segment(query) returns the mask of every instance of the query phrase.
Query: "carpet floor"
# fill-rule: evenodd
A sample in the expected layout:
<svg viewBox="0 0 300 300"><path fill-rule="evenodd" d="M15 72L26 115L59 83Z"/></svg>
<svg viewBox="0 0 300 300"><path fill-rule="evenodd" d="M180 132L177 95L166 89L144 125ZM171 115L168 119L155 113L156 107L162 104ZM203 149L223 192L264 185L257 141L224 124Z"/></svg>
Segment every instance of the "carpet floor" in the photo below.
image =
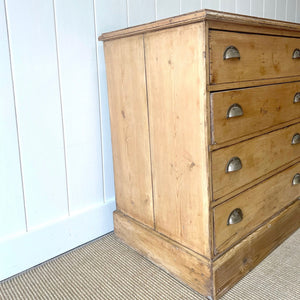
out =
<svg viewBox="0 0 300 300"><path fill-rule="evenodd" d="M206 299L196 292L184 285L138 254L119 240L111 233L60 256L18 275L0 283L0 300L35 299L148 299L200 299ZM246 276L225 295L221 300L300 300L300 230L298 230L271 254L258 266Z"/></svg>

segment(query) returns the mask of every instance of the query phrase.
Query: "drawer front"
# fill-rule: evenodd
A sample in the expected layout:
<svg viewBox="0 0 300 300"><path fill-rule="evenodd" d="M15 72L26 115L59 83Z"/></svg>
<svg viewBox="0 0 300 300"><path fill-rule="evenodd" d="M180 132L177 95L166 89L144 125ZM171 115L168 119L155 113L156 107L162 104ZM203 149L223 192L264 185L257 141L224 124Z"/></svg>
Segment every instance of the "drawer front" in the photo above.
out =
<svg viewBox="0 0 300 300"><path fill-rule="evenodd" d="M226 148L220 149L212 152L212 164L213 198L215 200L225 195L234 191L239 188L284 165L300 157L300 123L297 124L239 143Z"/></svg>
<svg viewBox="0 0 300 300"><path fill-rule="evenodd" d="M224 142L253 133L263 130L268 128L300 117L300 82L281 84L250 88L221 92L211 93L212 126L213 130L212 135L212 142L216 144Z"/></svg>
<svg viewBox="0 0 300 300"><path fill-rule="evenodd" d="M295 49L300 49L300 38L294 38L262 35L210 30L210 84L237 82L251 80L265 79L277 77L283 77L300 75L300 58L293 58L293 54L299 53ZM236 48L227 48L233 46Z"/></svg>
<svg viewBox="0 0 300 300"><path fill-rule="evenodd" d="M300 196L300 162L293 166L246 191L226 202L214 208L214 230L215 254L222 252L224 250L256 228L266 220L275 214Z"/></svg>

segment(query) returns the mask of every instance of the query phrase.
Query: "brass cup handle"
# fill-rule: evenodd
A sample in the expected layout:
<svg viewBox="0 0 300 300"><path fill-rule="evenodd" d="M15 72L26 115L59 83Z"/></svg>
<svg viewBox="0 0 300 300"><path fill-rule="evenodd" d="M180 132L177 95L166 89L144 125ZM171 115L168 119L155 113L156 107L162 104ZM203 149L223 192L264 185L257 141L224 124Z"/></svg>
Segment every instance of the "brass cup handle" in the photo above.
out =
<svg viewBox="0 0 300 300"><path fill-rule="evenodd" d="M300 134L298 133L294 134L294 135L291 142L292 145L295 145L300 143Z"/></svg>
<svg viewBox="0 0 300 300"><path fill-rule="evenodd" d="M242 107L238 104L236 103L232 105L231 105L228 110L227 113L227 119L241 116L244 114Z"/></svg>
<svg viewBox="0 0 300 300"><path fill-rule="evenodd" d="M226 48L224 52L223 57L224 60L235 59L240 59L240 54L238 50L235 46L230 46Z"/></svg>
<svg viewBox="0 0 300 300"><path fill-rule="evenodd" d="M293 177L292 184L292 185L296 185L300 184L300 173L298 173Z"/></svg>
<svg viewBox="0 0 300 300"><path fill-rule="evenodd" d="M295 59L300 59L300 49L296 48L293 53L292 58Z"/></svg>
<svg viewBox="0 0 300 300"><path fill-rule="evenodd" d="M224 172L229 173L234 172L240 170L242 167L242 163L239 157L235 157L231 158L228 162L226 167L226 171Z"/></svg>
<svg viewBox="0 0 300 300"><path fill-rule="evenodd" d="M236 224L242 221L243 218L243 214L241 209L239 208L237 208L233 210L230 214L227 221L227 225L231 225Z"/></svg>
<svg viewBox="0 0 300 300"><path fill-rule="evenodd" d="M300 92L299 92L295 94L293 102L295 104L296 103L300 103Z"/></svg>

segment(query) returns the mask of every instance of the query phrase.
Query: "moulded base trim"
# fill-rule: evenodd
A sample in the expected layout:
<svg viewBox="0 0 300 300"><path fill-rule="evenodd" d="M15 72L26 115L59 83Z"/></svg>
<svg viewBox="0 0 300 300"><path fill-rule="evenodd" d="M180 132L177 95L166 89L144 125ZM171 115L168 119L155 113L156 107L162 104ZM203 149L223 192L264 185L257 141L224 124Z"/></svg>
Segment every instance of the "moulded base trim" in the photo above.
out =
<svg viewBox="0 0 300 300"><path fill-rule="evenodd" d="M300 200L296 201L279 214L269 221L224 254L215 260L207 259L164 236L118 211L114 211L115 234L128 245L182 282L188 285L203 295L210 299L218 299L259 263L296 230L300 227Z"/></svg>

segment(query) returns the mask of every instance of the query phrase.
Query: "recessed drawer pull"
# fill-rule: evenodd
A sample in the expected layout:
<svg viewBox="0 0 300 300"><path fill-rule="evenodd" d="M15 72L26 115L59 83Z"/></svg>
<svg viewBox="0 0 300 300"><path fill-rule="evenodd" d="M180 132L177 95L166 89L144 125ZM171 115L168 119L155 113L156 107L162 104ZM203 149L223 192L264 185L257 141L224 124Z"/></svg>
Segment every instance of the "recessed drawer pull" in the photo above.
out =
<svg viewBox="0 0 300 300"><path fill-rule="evenodd" d="M227 112L227 119L230 118L238 117L243 115L243 111L242 107L238 104L234 104L230 106Z"/></svg>
<svg viewBox="0 0 300 300"><path fill-rule="evenodd" d="M234 158L231 158L227 164L226 169L226 173L234 172L240 170L242 167L242 163L240 159L241 158L236 157L232 157Z"/></svg>
<svg viewBox="0 0 300 300"><path fill-rule="evenodd" d="M224 52L223 58L224 60L233 59L240 59L240 54L237 48L233 46L229 46L229 48L228 46Z"/></svg>
<svg viewBox="0 0 300 300"><path fill-rule="evenodd" d="M293 103L300 103L300 92L299 92L295 94Z"/></svg>
<svg viewBox="0 0 300 300"><path fill-rule="evenodd" d="M300 134L298 133L296 133L293 137L291 143L293 145L299 144L300 142Z"/></svg>
<svg viewBox="0 0 300 300"><path fill-rule="evenodd" d="M300 184L300 174L298 173L293 177L292 184L293 185L295 185Z"/></svg>
<svg viewBox="0 0 300 300"><path fill-rule="evenodd" d="M227 225L231 225L236 224L242 221L243 217L243 214L241 209L239 208L234 209L230 214L227 222Z"/></svg>
<svg viewBox="0 0 300 300"><path fill-rule="evenodd" d="M300 57L300 48L299 50L298 48L294 50L292 58L295 59L299 59Z"/></svg>

